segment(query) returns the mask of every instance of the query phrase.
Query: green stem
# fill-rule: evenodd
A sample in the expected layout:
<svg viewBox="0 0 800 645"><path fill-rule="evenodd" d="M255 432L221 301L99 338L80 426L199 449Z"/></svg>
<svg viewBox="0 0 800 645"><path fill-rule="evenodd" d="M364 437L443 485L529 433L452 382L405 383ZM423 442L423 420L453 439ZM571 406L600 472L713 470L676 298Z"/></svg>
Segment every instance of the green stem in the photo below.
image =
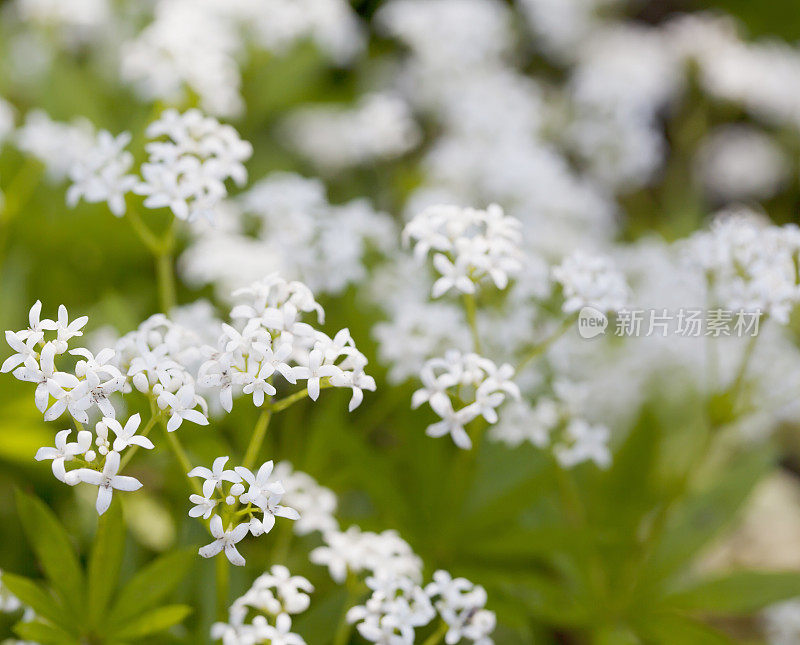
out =
<svg viewBox="0 0 800 645"><path fill-rule="evenodd" d="M251 469L254 465L262 446L271 419L272 411L271 407L268 407L263 410L257 421L251 438L245 453L243 464L243 468Z"/></svg>
<svg viewBox="0 0 800 645"><path fill-rule="evenodd" d="M474 351L479 354L481 353L481 346L480 337L477 325L477 308L474 294L463 294L463 301L465 309L468 326L469 326L473 341Z"/></svg>
<svg viewBox="0 0 800 645"><path fill-rule="evenodd" d="M307 388L303 388L302 390L274 402L271 407L271 412L276 413L286 409L298 401L302 400L308 396L308 392ZM320 386L320 390L332 387L331 383L325 382L321 382Z"/></svg>
<svg viewBox="0 0 800 645"><path fill-rule="evenodd" d="M200 484L195 479L188 476L188 473L193 469L191 463L182 445L175 432L169 432L163 417L160 420L170 447L184 474L192 490L198 495L202 495L202 489Z"/></svg>
<svg viewBox="0 0 800 645"><path fill-rule="evenodd" d="M4 192L6 197L4 207L0 213L0 222L5 224L11 221L19 212L33 194L42 176L43 166L36 158L29 156L25 160L20 168L16 173Z"/></svg>
<svg viewBox="0 0 800 645"><path fill-rule="evenodd" d="M758 335L754 335L749 340L746 346L736 375L729 389L729 394L734 400L738 395L741 389L757 343Z"/></svg>
<svg viewBox="0 0 800 645"><path fill-rule="evenodd" d="M534 345L518 364L516 368L516 373L519 373L527 364L540 355L565 334L578 318L573 315L565 319L557 330L538 344Z"/></svg>
<svg viewBox="0 0 800 645"><path fill-rule="evenodd" d="M559 493L569 522L580 534L590 536L589 520L583 500L573 474L571 470L564 467L554 459L553 461ZM607 594L603 567L594 544L590 542L588 554L588 570L589 580L596 598L606 598Z"/></svg>
<svg viewBox="0 0 800 645"><path fill-rule="evenodd" d="M159 299L160 306L163 313L167 313L177 305L176 296L175 280L173 268L173 259L170 252L160 252L155 256Z"/></svg>
<svg viewBox="0 0 800 645"><path fill-rule="evenodd" d="M222 621L227 621L228 617L228 604L230 589L230 573L228 559L221 555L215 558L216 599L217 608L217 620Z"/></svg>
<svg viewBox="0 0 800 645"><path fill-rule="evenodd" d="M358 588L357 582L352 574L348 574L346 583L347 591L347 595L344 606L344 610L336 630L333 641L333 645L347 645L352 631L352 626L347 620L347 615L348 611L357 601L360 595Z"/></svg>
<svg viewBox="0 0 800 645"><path fill-rule="evenodd" d="M442 621L440 625L435 632L428 637L423 643L423 645L437 645L442 642L446 635L449 629L448 624Z"/></svg>
<svg viewBox="0 0 800 645"><path fill-rule="evenodd" d="M125 219L132 227L134 231L143 243L153 255L157 255L161 248L161 242L145 223L137 210L128 206L125 217Z"/></svg>

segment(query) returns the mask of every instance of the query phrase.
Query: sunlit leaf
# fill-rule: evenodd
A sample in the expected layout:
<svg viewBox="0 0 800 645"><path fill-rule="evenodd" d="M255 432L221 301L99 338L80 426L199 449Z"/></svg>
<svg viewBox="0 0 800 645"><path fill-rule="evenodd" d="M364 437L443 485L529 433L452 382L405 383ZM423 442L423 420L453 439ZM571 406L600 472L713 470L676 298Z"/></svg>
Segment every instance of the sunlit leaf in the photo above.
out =
<svg viewBox="0 0 800 645"><path fill-rule="evenodd" d="M125 536L124 524L118 499L114 499L108 510L98 519L98 527L88 565L89 623L96 626L108 604L112 593L117 584L124 550Z"/></svg>
<svg viewBox="0 0 800 645"><path fill-rule="evenodd" d="M83 573L67 532L50 509L36 497L17 490L16 497L20 520L26 535L51 585L61 596L65 606L77 614L83 611L85 598Z"/></svg>
<svg viewBox="0 0 800 645"><path fill-rule="evenodd" d="M166 605L146 612L125 623L115 630L113 637L120 640L137 639L165 630L181 622L192 612L192 608L186 605Z"/></svg>

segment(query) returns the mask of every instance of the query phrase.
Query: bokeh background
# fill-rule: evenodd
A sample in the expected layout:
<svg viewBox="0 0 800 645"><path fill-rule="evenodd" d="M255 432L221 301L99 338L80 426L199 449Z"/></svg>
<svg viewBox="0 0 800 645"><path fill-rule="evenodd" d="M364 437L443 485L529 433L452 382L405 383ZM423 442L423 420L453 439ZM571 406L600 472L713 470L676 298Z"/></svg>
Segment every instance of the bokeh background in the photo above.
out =
<svg viewBox="0 0 800 645"><path fill-rule="evenodd" d="M511 451L493 443L484 447L469 507L453 509L447 492L452 446L425 438L422 416L408 409L414 382L387 380L388 363L380 359L373 327L387 316L372 300L368 277L334 295L320 297L328 313L327 330L348 327L368 357L380 391L353 414L346 413L348 393L326 392L319 403L298 405L274 421L267 438L268 454L293 462L339 494L341 524L356 523L366 529L396 528L431 567L451 568L486 584L500 620L497 643L587 643L585 630L562 623L572 604L518 578L541 567L526 532L509 538L504 529L517 510L532 527L551 512L556 495L547 474L547 460L530 445ZM0 146L0 187L8 199L0 213L0 329L21 329L31 303L40 298L50 316L64 302L72 315L89 315L89 333L127 332L160 308L151 258L123 220L112 217L104 205L65 206L65 183L49 180L43 165L10 143ZM406 47L369 26L386 2L367 0L351 3L368 37L365 51L345 66L336 65L311 42L298 42L279 54L252 49L241 63L243 113L226 118L256 150L247 168L253 182L276 170L323 176L331 204L362 197L401 223L409 197L425 180L425 156L442 127L423 113L417 116L423 142L402 155L324 171L286 138L283 123L300 108L318 104L352 105L402 61ZM711 214L734 199L709 187L701 169L719 127L743 126L769 141L744 139L736 154L749 158L777 164L775 184L757 196L741 195L778 223L796 222L800 211L800 125L757 118L744 106L708 95L691 65L680 100L656 108L651 125L664 141L654 172L624 188L613 189L615 240L627 244L654 235L671 242L703 227ZM118 40L93 35L76 43L65 43L60 23L21 17L18 0L0 1L0 96L13 106L17 126L31 109L42 109L56 121L86 118L98 128L139 133L167 101L144 99L132 84L120 81L115 65ZM710 545L691 564L710 570L736 565L800 570L800 446L795 423L785 419L778 423L768 447L751 451L765 458L739 471L721 505L732 509L708 536ZM6 376L0 385L0 569L35 576L36 563L21 533L12 491L16 486L35 493L56 510L85 554L95 525L92 503L53 479L48 468L31 459L37 448L50 442L53 433L33 407L30 387ZM630 436L647 427L650 438L628 443L627 470L602 480L589 473L581 482L594 513L595 527L613 543L610 558L625 556L625 540L640 512L658 502L659 489L651 477L656 459L646 450L656 429L672 443L666 455L691 452L699 404L690 393L665 402L653 396L632 413ZM125 516L129 531L125 567L131 572L154 553L202 540L202 529L187 518L183 479L166 453L158 452L136 468L146 490L126 501ZM677 1L611 3L597 10L602 19L657 30L682 13L708 11L733 17L744 40L782 40L800 62L800 10L794 0L701 2ZM574 62L545 54L518 3L507 2L518 38L513 57L515 70L540 82L551 99L551 138L557 142L569 110L558 93L575 71ZM267 563L280 555L322 590L318 604L300 623L309 644L327 642L329 624L337 621L343 596L304 560L311 544L294 543L288 553L278 538L248 545L248 560ZM244 451L254 418L252 410L239 406L208 429L191 429L184 438L191 455L201 464L218 455ZM213 564L203 561L178 593L199 611L170 641L204 643L213 614ZM738 642L764 642L760 618L756 615L711 620ZM150 21L151 2L111 3L121 17L118 35L123 40ZM178 299L183 305L204 297L224 311L213 285L200 286L179 280ZM564 158L582 172L587 161L567 148ZM11 635L12 617L0 614L0 639ZM234 591L246 589L250 573L236 572ZM668 643L694 643L677 629ZM147 215L154 228L163 227L163 217ZM800 84L782 89L800 95ZM199 102L190 91L187 105Z"/></svg>

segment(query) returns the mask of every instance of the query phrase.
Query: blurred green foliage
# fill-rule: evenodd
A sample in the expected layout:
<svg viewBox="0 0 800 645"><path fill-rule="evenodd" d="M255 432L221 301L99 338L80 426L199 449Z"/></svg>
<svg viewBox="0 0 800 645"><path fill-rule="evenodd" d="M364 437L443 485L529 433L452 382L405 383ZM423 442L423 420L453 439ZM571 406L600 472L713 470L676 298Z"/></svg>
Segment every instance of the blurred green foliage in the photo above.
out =
<svg viewBox="0 0 800 645"><path fill-rule="evenodd" d="M704 401L656 396L627 437L620 437L610 471L580 468L573 477L529 445L513 450L488 442L476 457L424 436L425 413L408 410L412 386L388 387L369 332L378 317L351 292L326 303L328 331L347 326L371 360L380 391L353 414L346 413L349 393L325 391L317 404L301 403L273 420L261 457L288 460L340 494L342 524L356 523L368 530L396 529L422 557L430 571L441 567L485 585L500 622L495 641L500 645L585 642L600 645L655 643L686 645L733 642L706 619L749 615L771 602L800 594L799 575L761 572L702 579L692 569L693 560L735 520L756 483L775 467L777 456L770 446L739 451L723 463L701 468L692 460L710 432ZM70 634L112 635L120 641L205 643L214 614L214 563L185 555L205 541L202 526L188 518L184 477L161 444L147 460L134 460L131 472L144 482L143 503L123 498L102 521L31 456L55 434L33 407L31 388L5 376L0 391L0 569L38 580L34 587L20 577L3 576L11 589ZM7 146L0 156L0 186L30 177L30 193L13 219L3 220L0 238L0 329L20 329L32 302L41 298L48 314L65 302L73 315L90 315L89 332L108 324L125 333L158 309L152 262L123 219L113 218L103 206L65 207L62 187L49 185L39 169ZM253 54L255 62L245 71L243 92L249 111L236 127L257 150L248 170L255 179L276 168L310 174L312 170L286 150L273 131L278 119L299 102L347 101L359 90L353 79L369 77L370 69L347 75L329 67L309 46L279 59ZM103 79L105 73L79 57L57 58L45 83L10 87L0 62L0 93L23 110L36 106L63 120L81 115L109 130L140 132L153 110ZM311 609L296 622L309 644L327 643L345 603L345 592L306 559L319 537L294 538L280 522L274 534L243 546L250 568L232 573L231 598L245 591L255 572L281 561L317 587ZM678 169L662 195L631 196L630 237L658 228L673 237L692 229L702 215ZM329 187L336 201L366 195L393 214L415 181L413 159L345 175ZM193 463L209 463L216 455L243 454L258 412L242 402L212 427L180 430ZM740 15L754 34L800 35L800 14L790 2L721 1L707 4ZM711 108L692 102L682 123L690 133L672 132L673 141L689 140ZM109 520L125 512L124 551L112 550ZM167 627L183 618L186 606L195 609L191 619L165 636L151 636L146 629ZM180 286L180 303L213 294ZM11 634L12 617L0 615L0 638ZM157 615L156 604L169 596L174 608ZM368 16L379 2L361 0L358 9ZM38 639L44 627L33 625L22 637ZM71 588L85 577L89 580L88 595ZM89 623L74 625L74 612L89 613ZM48 588L56 599L57 614L47 607ZM98 576L99 563L120 576ZM142 516L162 528L142 526ZM26 491L14 502L13 487ZM155 230L166 225L150 215ZM178 553L157 558L156 550ZM63 527L45 508L53 509Z"/></svg>

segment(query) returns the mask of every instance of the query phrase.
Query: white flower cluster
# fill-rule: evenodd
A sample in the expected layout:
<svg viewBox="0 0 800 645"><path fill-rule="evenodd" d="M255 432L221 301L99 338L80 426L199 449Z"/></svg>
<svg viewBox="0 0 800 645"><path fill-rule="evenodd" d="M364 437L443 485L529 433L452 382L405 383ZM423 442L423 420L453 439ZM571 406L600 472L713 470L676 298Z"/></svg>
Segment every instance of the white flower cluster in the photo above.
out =
<svg viewBox="0 0 800 645"><path fill-rule="evenodd" d="M234 389L253 396L254 405L261 406L266 397L277 393L272 381L274 375L279 374L291 384L305 380L309 398L316 401L323 386L352 388L351 411L361 403L364 390L375 391L375 380L363 372L368 360L357 348L347 329L342 329L332 338L302 320L303 315L314 311L321 322L325 314L308 287L299 282L288 282L273 274L233 294L246 300L231 310L231 318L240 322L236 328L225 324L215 348L206 348L207 359L198 372L200 384L218 391L220 403L226 411L231 411Z"/></svg>
<svg viewBox="0 0 800 645"><path fill-rule="evenodd" d="M443 641L450 645L466 640L479 645L492 645L490 636L496 625L495 613L485 609L487 594L482 586L477 586L464 578L454 578L444 570L434 572L433 581L423 588L410 578L377 574L367 578L366 583L373 592L365 604L352 607L347 614L347 621L357 624L358 632L368 641L376 643L392 643L396 645L415 645L415 630L431 623L438 615L447 627Z"/></svg>
<svg viewBox="0 0 800 645"><path fill-rule="evenodd" d="M300 279L318 293L340 293L349 285L363 280L368 273L364 263L370 250L382 251L397 237L395 223L389 215L374 210L366 199L358 199L342 204L333 204L328 201L322 181L277 171L258 182L238 199L226 202L224 209L218 212L215 226L192 226L194 238L180 260L180 270L188 282L198 285L213 284L222 297L274 271Z"/></svg>
<svg viewBox="0 0 800 645"><path fill-rule="evenodd" d="M797 267L800 256L800 228L791 224L780 227L772 225L764 218L746 208L723 211L713 221L709 230L696 233L688 241L688 252L691 263L706 272L716 304L727 309L763 312L782 324L788 323L790 312L800 299L800 286L798 282Z"/></svg>
<svg viewBox="0 0 800 645"><path fill-rule="evenodd" d="M702 144L696 160L696 169L708 193L716 199L728 201L771 198L784 186L790 171L788 158L775 141L762 130L742 124L722 126L714 130Z"/></svg>
<svg viewBox="0 0 800 645"><path fill-rule="evenodd" d="M485 210L446 205L428 207L413 218L405 227L403 235L405 241L414 240L414 254L419 259L423 259L433 250L433 264L439 276L432 288L432 296L436 299L453 288L462 293L473 294L476 290L476 285L488 276L498 289L505 289L510 276L517 274L522 268L520 260L521 222L505 214L500 206L492 204Z"/></svg>
<svg viewBox="0 0 800 645"><path fill-rule="evenodd" d="M439 203L498 203L523 223L525 243L539 251L562 253L589 238L595 242L609 239L614 234L614 206L605 189L573 170L568 160L555 147L545 130L548 94L537 81L510 64L515 50L514 15L508 3L491 0L394 0L381 7L375 16L378 26L407 45L408 54L396 76L396 83L416 110L432 115L439 127L427 143L422 162L424 181L414 193L411 200L430 192L448 193Z"/></svg>
<svg viewBox="0 0 800 645"><path fill-rule="evenodd" d="M408 577L393 577L385 579L374 576L367 579L367 584L373 592L363 605L358 605L349 609L346 615L348 622L357 624L357 630L365 640L375 643L394 643L398 645L413 645L415 641L415 629L429 624L437 614L424 590Z"/></svg>
<svg viewBox="0 0 800 645"><path fill-rule="evenodd" d="M471 640L477 645L492 645L493 642L489 636L494 630L496 623L495 613L485 609L487 598L486 590L481 585L475 585L465 578L453 578L447 571L439 570L433 574L433 581L425 587L425 591L434 602L434 606L444 622L449 626L444 640L447 645L453 645L463 639Z"/></svg>
<svg viewBox="0 0 800 645"><path fill-rule="evenodd" d="M129 133L123 133L115 137L104 130L98 133L94 145L73 163L68 176L72 184L66 194L67 204L73 209L82 198L91 203L108 202L109 209L117 217L123 216L126 210L125 195L136 187L138 181L134 175L127 174L133 164L133 155L125 149L131 138Z"/></svg>
<svg viewBox="0 0 800 645"><path fill-rule="evenodd" d="M281 462L275 465L272 478L281 482L284 488L283 501L289 506L297 510L301 517L292 525L296 535L306 535L316 531L323 533L338 530L338 523L334 516L337 506L337 497L331 490L317 483L315 479L306 473L293 470L290 462Z"/></svg>
<svg viewBox="0 0 800 645"><path fill-rule="evenodd" d="M552 272L553 279L560 284L563 290L564 300L562 307L564 313L574 313L587 306L592 307L602 312L614 312L626 307L629 297L629 289L623 274L616 269L612 261L608 257L590 255L577 251L565 258L560 265L553 267Z"/></svg>
<svg viewBox="0 0 800 645"><path fill-rule="evenodd" d="M67 412L79 427L76 441L69 441L72 430L62 430L55 435L55 447L43 447L36 454L36 460L52 460L52 470L57 479L71 485L83 482L98 486L97 510L101 515L109 507L114 489L133 492L142 486L136 479L119 474L121 452L132 446L153 449L152 441L136 434L142 419L137 413L121 424L111 399L112 394L130 392L133 386L143 392L151 392L160 408L170 414L168 430L175 430L184 419L207 425L205 402L194 393L193 380L184 367L169 357L170 347L174 348L175 335L168 339L169 322L162 316L151 318L136 332L122 338L115 349L106 348L96 354L84 348L69 349L69 340L83 334L82 330L89 319L85 316L70 322L66 308L62 304L57 320L41 319L41 302L37 301L29 312L29 326L26 330L6 332L6 340L15 352L4 363L0 371L13 373L16 378L37 384L33 400L47 421L55 421ZM65 360L67 353L77 359L71 372L59 370L57 363ZM90 412L97 419L94 434L80 425L90 423ZM80 467L68 471L66 466L69 462ZM192 409L199 404L204 412Z"/></svg>
<svg viewBox="0 0 800 645"><path fill-rule="evenodd" d="M121 75L146 100L162 99L175 104L185 103L189 92L197 95L204 110L219 116L232 116L242 113L244 106L240 93L241 77L240 66L246 63L253 48L281 54L294 44L308 39L314 41L321 51L338 63L344 64L362 49L364 39L354 10L343 0L159 0L155 3L153 20L136 37L122 44Z"/></svg>
<svg viewBox="0 0 800 645"><path fill-rule="evenodd" d="M20 20L45 30L50 37L56 36L68 46L73 47L92 41L102 34L103 28L108 26L112 15L110 0L15 0L13 8Z"/></svg>
<svg viewBox="0 0 800 645"><path fill-rule="evenodd" d="M323 534L324 546L317 547L309 555L311 562L328 568L330 574L334 581L340 584L344 583L349 574L357 575L364 574L381 578L398 577L406 577L415 580L421 579L423 563L407 543L394 531L388 530L378 533L362 531L358 526L352 526L345 531L331 531Z"/></svg>
<svg viewBox="0 0 800 645"><path fill-rule="evenodd" d="M300 519L295 509L280 504L284 489L280 481L272 479L273 461L265 462L255 474L245 467L238 466L231 470L226 470L227 455L214 460L212 468L196 467L188 473L189 477L203 478L202 495L192 494L189 499L195 506L188 512L191 517L210 518L210 531L215 540L198 551L203 558L210 558L223 551L230 562L238 566L245 566L245 560L236 548L236 544L249 534L259 536L270 532L274 526L276 516L294 520Z"/></svg>
<svg viewBox="0 0 800 645"><path fill-rule="evenodd" d="M431 583L421 588L423 563L407 543L394 531L388 530L381 533L365 532L355 525L343 532L333 531L323 534L325 545L314 549L310 555L310 561L327 567L334 581L342 585L349 576L364 578L367 586L373 592L365 604L351 607L345 616L350 623L357 623L357 631L368 641L382 644L413 645L415 641L415 630L431 623L438 615L447 626L445 642L452 645L466 639L481 645L492 645L489 636L496 624L494 613L484 609L486 601L486 591L462 578L453 579L446 571L437 571Z"/></svg>
<svg viewBox="0 0 800 645"><path fill-rule="evenodd" d="M762 620L769 645L793 645L800 640L800 600L795 599L772 605L763 611Z"/></svg>
<svg viewBox="0 0 800 645"><path fill-rule="evenodd" d="M133 388L154 398L158 409L168 416L167 429L171 432L177 430L185 420L202 426L208 424L208 405L204 397L199 394L196 376L196 368L200 355L200 339L196 333L184 326L174 322L161 313L147 319L135 330L121 337L115 345L116 363L131 381L126 387L129 392Z"/></svg>
<svg viewBox="0 0 800 645"><path fill-rule="evenodd" d="M421 139L421 133L406 102L396 96L388 94L368 94L359 99L355 107L348 109L329 107L304 108L290 116L285 125L288 139L298 151L324 169L332 170L400 156L415 147Z"/></svg>
<svg viewBox="0 0 800 645"><path fill-rule="evenodd" d="M44 164L49 179L54 182L59 182L67 178L75 165L85 159L95 144L95 135L93 126L86 119L76 120L70 123L54 122L43 110L32 110L25 115L25 122L17 131L15 137L16 144L20 151L32 156Z"/></svg>
<svg viewBox="0 0 800 645"><path fill-rule="evenodd" d="M498 421L497 409L509 395L516 400L520 398L520 390L512 380L514 369L510 364L503 364L498 368L494 362L473 353L463 354L455 350L446 353L443 358L435 358L427 361L420 374L423 386L412 395L412 408L416 408L427 402L431 408L442 420L428 426L425 433L432 437L439 437L449 434L460 449L471 449L472 442L465 428L468 423L480 416L488 423L493 424ZM463 405L455 410L454 401Z"/></svg>
<svg viewBox="0 0 800 645"><path fill-rule="evenodd" d="M541 450L551 445L554 456L562 467L570 468L587 461L592 461L601 468L607 468L611 462L611 453L608 446L610 435L608 428L599 424L592 424L583 417L588 391L584 386L563 379L553 383L553 396L544 395L537 397L535 405L531 406L526 400L513 401L508 407L499 423L491 429L490 438L502 442L511 447L516 447L527 441Z"/></svg>
<svg viewBox="0 0 800 645"><path fill-rule="evenodd" d="M127 173L133 163L132 155L124 149L130 140L128 132L115 137L101 130L92 148L76 160L69 172L73 183L67 195L67 202L73 206L83 197L90 202L108 201L111 211L117 216L125 215L125 195L131 191L145 197L144 206L152 209L169 208L178 219L191 221L202 217L212 221L221 202L227 195L225 181L230 178L241 186L247 181L247 173L243 164L252 154L252 145L240 139L235 129L203 114L199 110L191 109L182 114L171 108L148 126L146 133L151 141L145 146L150 159L140 166L141 180Z"/></svg>
<svg viewBox="0 0 800 645"><path fill-rule="evenodd" d="M228 623L215 623L210 630L212 639L222 641L223 645L255 645L263 643L271 643L275 645L305 645L305 641L298 635L291 632L292 624L291 616L304 612L310 605L310 595L314 590L313 585L304 577L291 575L290 571L282 565L273 565L269 572L259 576L245 594L235 600L229 609Z"/></svg>

